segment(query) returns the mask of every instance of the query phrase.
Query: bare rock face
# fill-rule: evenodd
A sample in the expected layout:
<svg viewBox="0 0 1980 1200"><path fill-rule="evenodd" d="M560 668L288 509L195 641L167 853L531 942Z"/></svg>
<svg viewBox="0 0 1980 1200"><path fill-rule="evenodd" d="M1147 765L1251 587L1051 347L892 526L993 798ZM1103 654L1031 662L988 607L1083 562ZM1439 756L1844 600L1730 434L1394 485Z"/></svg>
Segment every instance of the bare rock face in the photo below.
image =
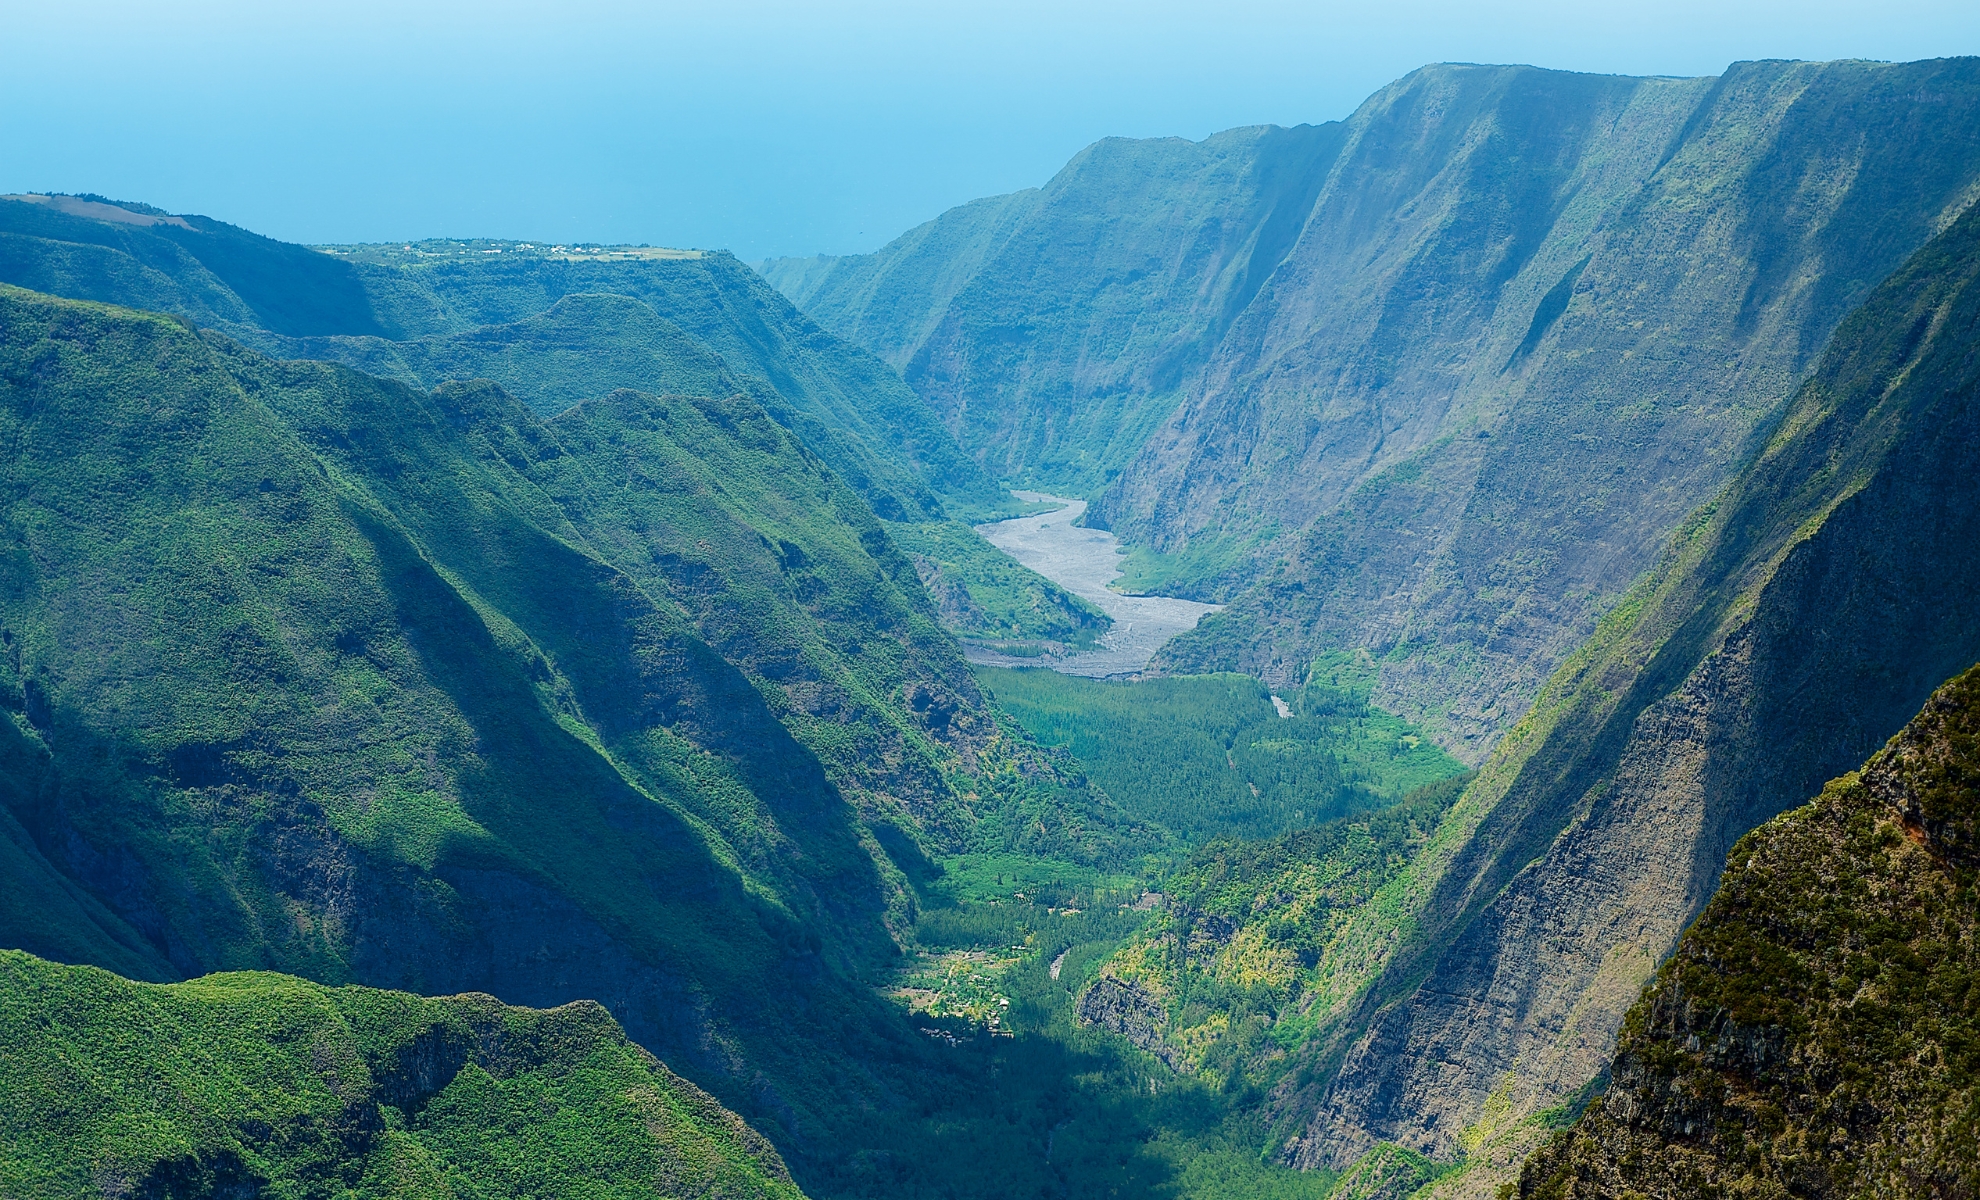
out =
<svg viewBox="0 0 1980 1200"><path fill-rule="evenodd" d="M1288 1153L1298 1164L1342 1166L1384 1141L1444 1157L1559 1102L1604 1068L1623 1015L1715 888L1727 852L1747 830L1814 794L1896 732L1937 683L1980 657L1980 614L1962 600L1980 588L1980 383L1972 363L1980 340L1980 213L1971 213L1918 255L1845 325L1764 452L1675 547L1629 608L1551 682L1534 716L1515 730L1459 806L1476 827L1435 880L1423 881L1415 944L1395 953L1333 1042L1342 1064L1317 1084L1278 1096L1281 1113L1305 1113L1305 1128Z"/></svg>
<svg viewBox="0 0 1980 1200"><path fill-rule="evenodd" d="M1167 1014L1160 1000L1146 991L1138 981L1103 974L1076 999L1075 1018L1082 1024L1103 1028L1120 1035L1139 1048L1153 1054L1173 1068L1181 1062L1181 1055L1165 1042L1162 1031L1167 1022Z"/></svg>
<svg viewBox="0 0 1980 1200"><path fill-rule="evenodd" d="M939 563L922 555L910 555L918 577L945 625L950 628L970 628L983 624L986 616L960 581L947 577Z"/></svg>

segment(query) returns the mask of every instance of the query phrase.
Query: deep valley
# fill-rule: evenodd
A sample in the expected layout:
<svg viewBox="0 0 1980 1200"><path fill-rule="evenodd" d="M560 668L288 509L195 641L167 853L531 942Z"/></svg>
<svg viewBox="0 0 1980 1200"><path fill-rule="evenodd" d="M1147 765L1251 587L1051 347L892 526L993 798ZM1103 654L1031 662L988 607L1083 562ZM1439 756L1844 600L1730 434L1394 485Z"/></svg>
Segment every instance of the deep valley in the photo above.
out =
<svg viewBox="0 0 1980 1200"><path fill-rule="evenodd" d="M0 1197L772 1198L791 1200L1455 1200L1460 1197L1974 1196L1980 1131L1980 58L1900 63L1741 62L1715 78L1630 78L1500 66L1430 65L1380 90L1343 122L1092 144L1043 186L959 206L869 254L745 263L728 252L478 238L304 247L208 218L95 195L0 196Z"/></svg>

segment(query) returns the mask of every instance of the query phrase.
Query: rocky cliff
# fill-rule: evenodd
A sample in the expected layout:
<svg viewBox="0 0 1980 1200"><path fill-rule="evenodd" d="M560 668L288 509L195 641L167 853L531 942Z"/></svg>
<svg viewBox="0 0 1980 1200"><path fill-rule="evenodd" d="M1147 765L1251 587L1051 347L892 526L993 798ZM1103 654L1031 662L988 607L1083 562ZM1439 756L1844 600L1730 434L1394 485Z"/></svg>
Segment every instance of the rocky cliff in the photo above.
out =
<svg viewBox="0 0 1980 1200"><path fill-rule="evenodd" d="M1621 81L1469 69L1419 73L1372 99L1350 122L1351 142L1295 251L1229 338L1197 391L1099 507L1124 536L1168 548L1203 537L1238 538L1261 523L1302 532L1273 550L1288 560L1222 617L1172 648L1172 668L1231 663L1269 677L1300 672L1316 645L1363 644L1385 659L1377 701L1423 725L1472 762L1523 712L1539 685L1655 556L1667 533L1727 480L1847 311L1975 197L1980 151L1971 134L1980 97L1980 59L1911 65L1747 63L1712 81Z"/></svg>
<svg viewBox="0 0 1980 1200"><path fill-rule="evenodd" d="M1909 725L1861 769L1832 782L1814 801L1757 829L1735 845L1718 891L1623 1025L1607 1094L1575 1126L1527 1161L1518 1194L1531 1198L1789 1195L1817 1197L1964 1196L1980 1190L1980 928L1975 882L1980 846L1980 668L1942 687Z"/></svg>
<svg viewBox="0 0 1980 1200"><path fill-rule="evenodd" d="M1046 187L968 204L906 234L872 256L763 263L765 274L826 328L874 351L896 368L994 476L1094 491L1116 476L1168 414L1295 240L1341 138L1339 126L1237 129L1202 141L1106 139L1081 152Z"/></svg>
<svg viewBox="0 0 1980 1200"><path fill-rule="evenodd" d="M1099 142L1041 190L965 206L870 256L769 269L821 324L893 362L992 472L1103 489L1090 514L1142 550L1131 579L1232 606L1170 646L1160 661L1170 670L1233 669L1296 684L1321 650L1366 648L1383 662L1375 702L1423 726L1466 762L1478 763L1687 515L1725 485L1841 319L1875 284L1962 211L1980 188L1980 59L1902 64L1741 63L1716 80L1627 79L1508 67L1430 66L1375 94L1348 121L1310 128L1237 130L1203 141Z"/></svg>
<svg viewBox="0 0 1980 1200"><path fill-rule="evenodd" d="M1284 1085L1277 1102L1305 1125L1286 1153L1301 1163L1343 1165L1381 1141L1450 1157L1566 1098L1602 1069L1626 1008L1712 892L1727 851L1742 834L1849 769L1902 725L1940 681L1980 656L1980 616L1961 600L1980 585L1980 508L1972 491L1980 466L1980 212L1970 212L1893 274L1837 331L1817 368L1729 488L1682 530L1659 567L1552 679L1532 712L1508 735L1389 899L1358 917L1363 991L1345 1006L1335 1033L1310 1047L1315 1076Z"/></svg>

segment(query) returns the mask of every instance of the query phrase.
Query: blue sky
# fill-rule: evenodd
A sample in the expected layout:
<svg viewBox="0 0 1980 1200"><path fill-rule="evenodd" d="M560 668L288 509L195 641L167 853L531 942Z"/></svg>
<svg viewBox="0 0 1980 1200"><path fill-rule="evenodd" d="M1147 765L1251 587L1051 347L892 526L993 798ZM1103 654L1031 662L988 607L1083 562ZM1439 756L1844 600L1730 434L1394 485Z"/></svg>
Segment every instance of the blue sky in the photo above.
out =
<svg viewBox="0 0 1980 1200"><path fill-rule="evenodd" d="M1714 75L1730 61L1755 58L1918 58L1980 53L1980 2L1938 0L1583 3L1523 0L1488 6L1428 0L1380 5L1231 0L1218 4L1011 0L930 4L738 0L717 4L412 0L298 4L269 0L0 0L0 190L90 191L213 216L289 240L331 242L435 236L505 236L730 248L744 257L867 250L960 201L1042 183L1078 148L1106 135L1199 137L1235 125L1337 120L1377 87L1427 61L1520 62L1599 73Z"/></svg>

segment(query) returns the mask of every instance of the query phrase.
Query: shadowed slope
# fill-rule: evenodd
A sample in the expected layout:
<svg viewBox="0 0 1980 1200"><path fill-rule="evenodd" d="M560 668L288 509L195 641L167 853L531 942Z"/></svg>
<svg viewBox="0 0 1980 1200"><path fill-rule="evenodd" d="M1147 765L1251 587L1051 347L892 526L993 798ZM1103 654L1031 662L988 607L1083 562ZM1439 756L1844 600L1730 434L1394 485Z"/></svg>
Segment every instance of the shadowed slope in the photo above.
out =
<svg viewBox="0 0 1980 1200"><path fill-rule="evenodd" d="M1287 1151L1301 1163L1344 1163L1382 1139L1445 1156L1477 1145L1572 1093L1601 1068L1625 1008L1710 893L1732 841L1862 759L1959 666L1980 657L1980 616L1960 599L1980 587L1979 412L1973 348L1980 343L1980 213L1970 213L1912 258L1839 328L1818 368L1742 475L1676 539L1663 563L1550 682L1533 712L1509 735L1386 902L1369 908L1340 965L1349 985L1331 998L1335 1034L1313 1048L1314 1082L1288 1084L1277 1103L1307 1126Z"/></svg>
<svg viewBox="0 0 1980 1200"><path fill-rule="evenodd" d="M774 1134L805 1171L832 1170L916 1103L947 1104L955 1064L902 1024L867 981L897 953L888 926L913 922L911 897L873 830L901 849L1044 843L1061 856L1119 853L1100 803L995 724L902 557L858 498L747 398L684 400L620 393L549 423L487 384L420 392L323 363L274 363L168 318L0 290L0 417L13 450L0 570L0 705L6 708L7 853L24 865L0 886L5 941L157 978L249 967L437 992L478 990L541 1006L596 998L631 1034Z"/></svg>

